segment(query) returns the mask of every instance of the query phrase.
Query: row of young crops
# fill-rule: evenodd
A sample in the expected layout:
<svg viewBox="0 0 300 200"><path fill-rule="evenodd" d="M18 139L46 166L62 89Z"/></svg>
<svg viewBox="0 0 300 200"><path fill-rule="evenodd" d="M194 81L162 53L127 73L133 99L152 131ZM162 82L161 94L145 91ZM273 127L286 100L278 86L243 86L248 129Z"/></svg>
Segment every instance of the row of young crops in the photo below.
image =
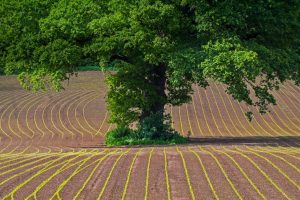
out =
<svg viewBox="0 0 300 200"><path fill-rule="evenodd" d="M27 139L40 138L79 138L103 136L112 127L107 123L108 115L105 106L103 95L99 95L97 90L70 90L58 93L41 93L33 94L22 91L1 91L1 117L0 130L2 138L11 140L27 138ZM198 137L232 137L255 136L298 136L300 131L300 103L299 96L300 89L289 85L275 95L278 101L278 105L270 108L272 112L261 116L254 111L255 115L252 122L247 121L244 113L251 109L240 103L232 101L229 96L225 94L223 86L212 83L210 87L206 90L195 87L195 92L191 103L180 107L168 108L169 112L172 116L174 121L174 128L186 135L190 132L191 136Z"/></svg>
<svg viewBox="0 0 300 200"><path fill-rule="evenodd" d="M0 155L0 195L1 199L138 199L269 199L299 199L300 164L299 149L291 147L254 147L236 146L230 147L202 146L191 146L189 147L171 147L165 148L155 147L151 148L101 149L95 149L61 152L29 153L9 153Z"/></svg>
<svg viewBox="0 0 300 200"><path fill-rule="evenodd" d="M289 85L284 87L281 91L275 93L278 102L278 106L271 106L270 109L271 112L261 116L258 111L243 104L234 101L224 92L225 90L224 86L211 83L211 86L206 90L201 88L195 87L194 90L193 100L191 104L175 108L171 108L170 111L175 121L175 128L184 133L190 131L192 136L201 137L209 136L214 137L218 136L223 137L266 136L298 136L300 132L299 108L300 109L300 89ZM253 112L254 116L253 120L249 122L244 114L249 110Z"/></svg>
<svg viewBox="0 0 300 200"><path fill-rule="evenodd" d="M100 87L92 88L85 82L99 76L98 72L84 74L83 79L60 93L46 92L39 92L35 94L23 91L16 86L16 81L11 81L12 85L5 85L6 90L0 87L0 199L300 199L300 193L300 151L299 147L300 125L300 111L299 88L288 84L276 95L279 105L271 108L272 112L262 116L256 114L252 122L247 121L243 113L249 109L244 105L233 101L224 93L224 87L216 84L207 89L195 88L192 103L179 107L167 108L174 120L174 128L186 135L190 132L192 137L248 137L259 136L276 138L271 142L263 139L253 146L237 145L192 145L173 147L117 148L105 148L101 146L105 133L113 127L107 123L109 115L105 108L103 82L96 80Z"/></svg>

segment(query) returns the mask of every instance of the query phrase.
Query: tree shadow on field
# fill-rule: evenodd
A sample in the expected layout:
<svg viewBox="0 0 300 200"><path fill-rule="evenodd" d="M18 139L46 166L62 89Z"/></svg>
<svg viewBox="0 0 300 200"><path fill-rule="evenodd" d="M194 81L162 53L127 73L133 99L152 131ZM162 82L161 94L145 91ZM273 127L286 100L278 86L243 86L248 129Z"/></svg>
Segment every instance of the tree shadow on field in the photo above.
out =
<svg viewBox="0 0 300 200"><path fill-rule="evenodd" d="M155 147L178 146L183 146L206 145L221 145L225 146L236 145L259 146L288 147L295 147L300 148L300 136L281 136L275 137L255 136L247 136L243 137L208 137L198 138L194 137L188 138L188 142L184 144L180 144L174 145L176 144L166 145L147 145L119 146L109 147L104 144L101 144L93 146L81 146L81 148L129 148L127 147L134 148L139 148L143 147L144 148Z"/></svg>
<svg viewBox="0 0 300 200"><path fill-rule="evenodd" d="M256 136L252 136L250 137L220 137L200 138L189 138L189 144L208 145L240 145L259 146L273 146L294 147L300 147L300 136L282 136L274 137Z"/></svg>

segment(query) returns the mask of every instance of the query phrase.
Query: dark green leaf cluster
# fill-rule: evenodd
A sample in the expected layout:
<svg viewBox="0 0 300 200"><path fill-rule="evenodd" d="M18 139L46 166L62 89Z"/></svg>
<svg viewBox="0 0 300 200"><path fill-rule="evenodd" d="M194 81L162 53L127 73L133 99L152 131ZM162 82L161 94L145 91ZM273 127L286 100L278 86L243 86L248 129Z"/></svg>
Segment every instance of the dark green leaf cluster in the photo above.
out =
<svg viewBox="0 0 300 200"><path fill-rule="evenodd" d="M158 95L147 81L147 77L149 73L148 70L151 69L144 66L135 66L128 64L124 63L120 63L117 65L118 70L117 73L112 73L108 77L106 82L110 89L107 97L108 109L114 114L110 117L110 121L118 124L121 126L125 126L139 119L142 110L149 109L155 100L164 100Z"/></svg>
<svg viewBox="0 0 300 200"><path fill-rule="evenodd" d="M4 75L5 74L4 71L4 66L1 66L0 64L0 75Z"/></svg>
<svg viewBox="0 0 300 200"><path fill-rule="evenodd" d="M187 142L187 138L183 137L179 133L172 129L170 125L171 121L170 116L159 113L153 113L142 120L138 126L136 130L132 130L126 127L121 126L107 133L106 140L106 144L111 146L116 145L126 145L149 144L178 144Z"/></svg>
<svg viewBox="0 0 300 200"><path fill-rule="evenodd" d="M170 115L165 115L162 113L157 112L159 113L152 113L148 116L141 120L142 121L138 124L137 131L137 138L140 139L149 139L153 140L158 139L167 140L171 140L174 136L180 134L175 131L175 130L171 128L171 119Z"/></svg>

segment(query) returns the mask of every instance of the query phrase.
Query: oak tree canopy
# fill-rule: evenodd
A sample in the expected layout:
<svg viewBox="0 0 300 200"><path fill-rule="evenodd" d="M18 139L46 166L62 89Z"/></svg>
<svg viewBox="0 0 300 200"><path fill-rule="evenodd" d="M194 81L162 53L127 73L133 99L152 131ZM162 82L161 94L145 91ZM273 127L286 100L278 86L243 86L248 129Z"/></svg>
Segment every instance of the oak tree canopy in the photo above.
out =
<svg viewBox="0 0 300 200"><path fill-rule="evenodd" d="M112 65L116 71L110 74L106 81L110 89L107 98L108 107L111 113L111 122L121 126L126 126L133 122L139 121L153 113L162 113L166 105L179 105L191 101L192 85L197 84L205 88L209 85L207 80L219 81L227 86L226 92L238 101L257 106L262 113L266 111L267 105L276 103L271 91L287 80L292 80L296 83L300 84L300 0L294 0L42 0L2 0L0 7L0 70L10 73L18 73L18 78L24 88L35 90L50 88L61 89L61 82L75 72L79 66L94 65L104 68Z"/></svg>

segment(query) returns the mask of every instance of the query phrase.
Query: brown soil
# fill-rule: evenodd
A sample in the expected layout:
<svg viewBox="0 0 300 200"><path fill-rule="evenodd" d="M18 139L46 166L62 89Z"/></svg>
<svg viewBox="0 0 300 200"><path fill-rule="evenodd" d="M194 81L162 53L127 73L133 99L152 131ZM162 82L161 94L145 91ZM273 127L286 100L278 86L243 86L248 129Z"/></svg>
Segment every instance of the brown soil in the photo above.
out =
<svg viewBox="0 0 300 200"><path fill-rule="evenodd" d="M183 165L182 160L180 156L176 151L175 149L168 149L167 152L168 173L168 175L170 186L170 192L172 199L191 199L191 195L188 184Z"/></svg>
<svg viewBox="0 0 300 200"><path fill-rule="evenodd" d="M300 111L300 89L288 83L281 91L276 92L278 106L270 107L271 113L262 116L254 112L255 119L249 123L243 114L250 109L243 104L235 102L225 92L225 86L213 83L207 90L194 86L193 102L179 107L168 108L168 112L172 113L175 129L185 135L191 132L190 145L172 146L166 148L166 163L164 155L164 147L126 148L103 148L104 134L113 127L107 123L108 117L104 98L107 90L104 83L104 74L97 72L83 72L76 78L72 78L69 84L65 83L65 90L58 93L52 92L39 92L35 94L22 90L13 76L0 77L0 200L10 194L6 199L23 199L31 195L37 187L44 185L37 194L37 199L49 199L57 190L62 199L72 199L80 191L78 199L97 199L102 190L102 199L144 199L147 190L147 199L168 199L168 182L170 199L192 199L193 195L197 199L214 199L215 195L222 199L238 199L237 192L243 199L261 199L261 195L269 199L285 199L285 195L293 199L300 199L299 185L300 181ZM272 164L248 151L247 147L269 160ZM147 180L147 171L150 151L153 150ZM236 162L252 182L250 182L236 165ZM235 163L221 152L226 152L234 159ZM133 159L138 151L140 151L135 161ZM50 163L59 157L61 160ZM121 153L125 154L118 160ZM148 187L145 186L148 179Z"/></svg>
<svg viewBox="0 0 300 200"><path fill-rule="evenodd" d="M165 166L163 150L160 147L153 152L149 173L149 178L148 195L148 199L167 199L168 196L167 191L166 179L165 170Z"/></svg>

